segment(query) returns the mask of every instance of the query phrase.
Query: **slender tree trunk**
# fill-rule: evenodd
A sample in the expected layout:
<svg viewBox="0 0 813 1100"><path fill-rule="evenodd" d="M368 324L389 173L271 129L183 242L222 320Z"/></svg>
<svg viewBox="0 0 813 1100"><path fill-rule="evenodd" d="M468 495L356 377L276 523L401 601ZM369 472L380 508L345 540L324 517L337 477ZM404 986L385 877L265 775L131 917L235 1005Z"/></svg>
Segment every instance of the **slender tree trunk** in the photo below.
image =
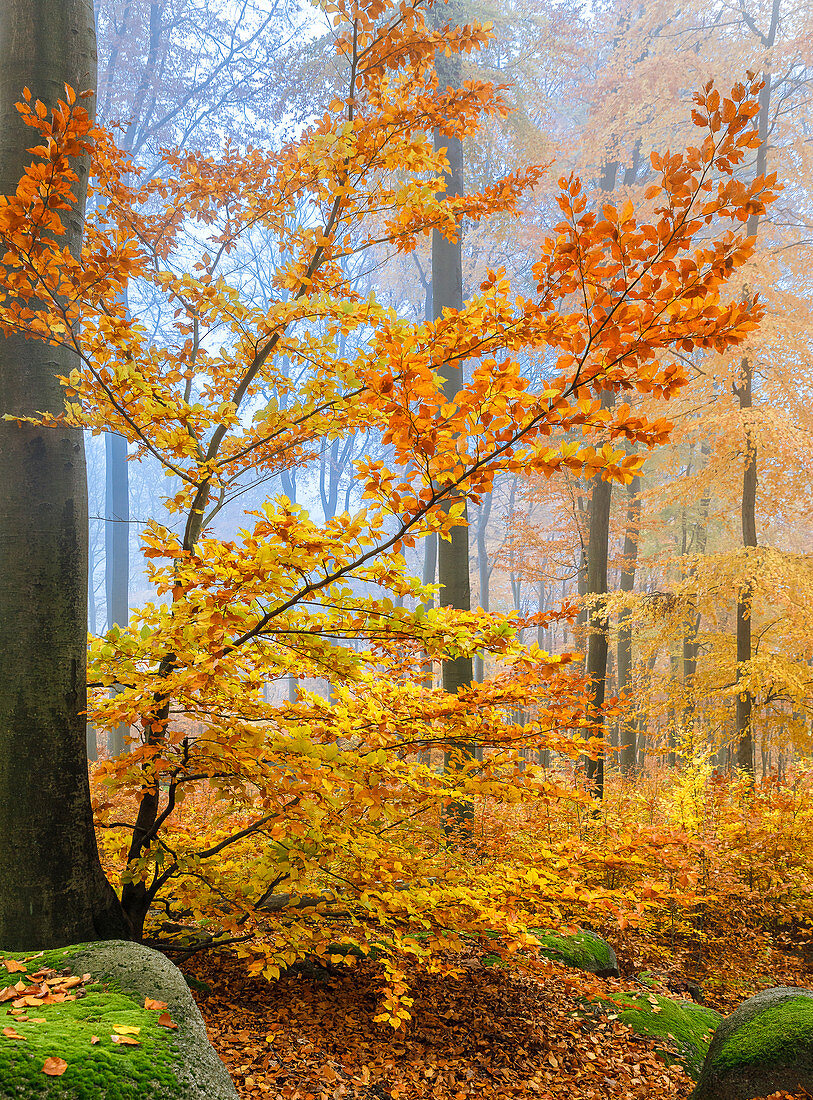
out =
<svg viewBox="0 0 813 1100"><path fill-rule="evenodd" d="M641 505L641 477L636 475L628 487L628 497L622 571L620 579L620 591L626 595L634 590L639 541ZM632 645L631 610L626 608L619 615L617 651L617 673L619 694L629 689L632 660ZM619 730L621 772L624 777L632 777L636 770L636 725L633 711L629 708L622 717Z"/></svg>
<svg viewBox="0 0 813 1100"><path fill-rule="evenodd" d="M424 585L435 584L437 568L438 538L437 533L431 533L424 541L424 559L422 581ZM433 669L433 662L427 658L424 667L423 685L427 690L432 688L434 680ZM424 605L428 609L434 608L434 598L429 598Z"/></svg>
<svg viewBox="0 0 813 1100"><path fill-rule="evenodd" d="M129 465L127 459L127 440L117 433L105 433L105 580L108 630L115 626L126 629L129 619ZM129 727L122 723L109 732L108 749L111 758L124 753Z"/></svg>
<svg viewBox="0 0 813 1100"><path fill-rule="evenodd" d="M478 512L476 544L477 548L478 581L479 593L479 606L486 611L490 611L490 583L491 569L488 557L486 541L486 533L492 505L492 493L488 492L484 497L480 504ZM474 660L474 679L481 684L485 678L484 658L478 654Z"/></svg>
<svg viewBox="0 0 813 1100"><path fill-rule="evenodd" d="M753 605L753 585L747 578L739 590L736 613L737 683L743 685L737 695L736 712L736 737L735 758L736 766L754 775L754 755L752 721L753 701L752 693L743 683L748 677L752 651L751 625ZM756 440L747 413L744 418L744 460L741 511L743 546L750 562L750 550L757 546L755 509L758 474ZM759 95L758 129L760 142L756 157L756 176L764 175L767 168L768 135L771 100L772 76L769 63L763 71L764 84ZM754 366L752 358L747 355L741 361L740 381L733 386L742 412L753 408L753 382ZM770 26L767 34L760 35L763 47L769 51L774 45L780 10L780 0L773 0ZM756 236L759 228L759 214L753 214L748 218L747 231L750 236Z"/></svg>
<svg viewBox="0 0 813 1100"><path fill-rule="evenodd" d="M596 474L589 512L590 517L587 553L587 596L589 601L587 651L585 670L590 698L590 716L593 724L592 735L602 737L604 728L603 709L605 700L608 645L608 617L606 608L609 525L612 483ZM604 793L604 756L602 751L596 759L586 758L585 770L588 788L595 798L602 798ZM611 408L614 403L614 392L602 391L602 407Z"/></svg>
<svg viewBox="0 0 813 1100"><path fill-rule="evenodd" d="M757 481L757 451L752 429L746 421L745 435L741 517L743 543L746 553L757 546L755 510ZM753 601L753 584L747 579L740 585L736 613L737 683L741 684L748 678L752 654L751 620ZM754 766L752 723L753 695L744 685L737 695L736 710L736 743L735 756L736 766L753 774ZM752 364L748 358L743 358L741 369L741 381L736 389L741 411L752 409Z"/></svg>
<svg viewBox="0 0 813 1100"><path fill-rule="evenodd" d="M450 539L438 539L438 579L440 586L440 605L467 610L471 607L469 567L468 518L464 500L463 522L451 529ZM435 322L442 318L444 309L461 310L463 303L461 225L455 242L449 241L436 229L432 236L432 307ZM463 193L463 145L459 138L444 136L437 130L434 135L434 150L446 148L449 167L446 177L446 196L454 196ZM471 685L473 678L472 659L466 655L442 661L442 684L445 691L453 694ZM473 820L473 802L462 797L451 804L445 818L446 833L466 833ZM448 58L439 53L436 58L440 91L460 86L460 56L456 54ZM441 364L439 372L443 380L443 390L447 401L453 403L463 384L462 367L458 362ZM462 767L475 756L475 747L462 741L452 744L446 754L446 768L452 770ZM454 19L454 11L447 5L434 16L440 21Z"/></svg>
<svg viewBox="0 0 813 1100"><path fill-rule="evenodd" d="M82 431L61 426L53 429L0 419L0 651L3 655L3 675L0 681L0 944L7 949L27 950L130 935L122 909L100 866L92 818L86 756L87 549L88 545L87 488ZM96 66L93 12L91 0L4 0L0 6L0 194L12 193L31 158L32 135L13 107L25 86L50 107L63 95L65 82L80 90L95 85ZM0 412L26 418L44 410L58 415L64 409L64 391L55 377L78 366L71 352L31 340L0 337ZM76 206L64 213L67 246L78 255L83 234L87 163L79 163Z"/></svg>
<svg viewBox="0 0 813 1100"><path fill-rule="evenodd" d="M683 677L685 696L683 720L684 727L689 729L693 728L695 708L695 681L697 669L698 647L697 639L700 627L701 615L699 611L694 610L689 613L684 631L683 646ZM710 507L710 496L708 490L700 502L699 514L689 549L696 559L705 555L708 535L708 518ZM710 454L710 445L705 441L701 445L704 466ZM687 578L693 577L696 572L696 566L693 562L687 568Z"/></svg>

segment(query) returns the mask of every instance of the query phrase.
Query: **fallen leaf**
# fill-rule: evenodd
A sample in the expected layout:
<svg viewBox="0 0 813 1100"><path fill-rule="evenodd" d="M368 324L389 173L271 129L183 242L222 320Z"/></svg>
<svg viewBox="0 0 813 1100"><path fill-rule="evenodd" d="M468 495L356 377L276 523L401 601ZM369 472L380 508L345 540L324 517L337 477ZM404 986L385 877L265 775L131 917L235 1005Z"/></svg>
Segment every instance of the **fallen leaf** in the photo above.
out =
<svg viewBox="0 0 813 1100"><path fill-rule="evenodd" d="M100 1041L99 1037L95 1035L92 1035L90 1039L90 1043L93 1045L98 1044Z"/></svg>
<svg viewBox="0 0 813 1100"><path fill-rule="evenodd" d="M113 1030L116 1034L123 1035L138 1035L141 1029L142 1028L128 1025L113 1025Z"/></svg>
<svg viewBox="0 0 813 1100"><path fill-rule="evenodd" d="M0 990L0 1003L15 999L17 995L17 991L11 986L7 986Z"/></svg>
<svg viewBox="0 0 813 1100"><path fill-rule="evenodd" d="M27 968L25 964L13 959L8 959L3 961L3 964L9 973L13 973L18 972L25 973L27 972Z"/></svg>
<svg viewBox="0 0 813 1100"><path fill-rule="evenodd" d="M158 1022L159 1025L169 1029L177 1029L177 1024L173 1022L169 1013L164 1011L159 1017Z"/></svg>
<svg viewBox="0 0 813 1100"><path fill-rule="evenodd" d="M168 1007L167 1003L157 1000L146 997L144 1004L144 1008L150 1010L165 1011Z"/></svg>
<svg viewBox="0 0 813 1100"><path fill-rule="evenodd" d="M114 1034L110 1036L113 1043L124 1045L140 1045L140 1041L129 1035L122 1035Z"/></svg>
<svg viewBox="0 0 813 1100"><path fill-rule="evenodd" d="M11 1027L6 1027L2 1029L2 1034L6 1037L12 1039L21 1040L25 1040L26 1037L22 1035L17 1032Z"/></svg>
<svg viewBox="0 0 813 1100"><path fill-rule="evenodd" d="M57 1057L50 1057L45 1060L43 1067L43 1072L50 1076L61 1076L67 1068L67 1063L64 1059Z"/></svg>
<svg viewBox="0 0 813 1100"><path fill-rule="evenodd" d="M47 1019L40 1017L32 1017L30 1021L30 1022L39 1023L45 1023Z"/></svg>

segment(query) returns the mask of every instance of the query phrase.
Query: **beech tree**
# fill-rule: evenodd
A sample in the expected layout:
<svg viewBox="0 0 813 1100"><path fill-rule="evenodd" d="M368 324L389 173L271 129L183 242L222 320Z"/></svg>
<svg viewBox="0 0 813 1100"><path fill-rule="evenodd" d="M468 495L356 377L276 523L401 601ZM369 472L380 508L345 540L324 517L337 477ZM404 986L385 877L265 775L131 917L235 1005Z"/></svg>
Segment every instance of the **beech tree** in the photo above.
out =
<svg viewBox="0 0 813 1100"><path fill-rule="evenodd" d="M4 655L0 687L0 943L7 948L32 948L129 935L121 907L100 866L94 830L85 753L87 614L87 492L82 428L60 422L50 428L29 420L44 414L61 419L65 394L58 378L74 370L79 360L69 341L29 339L18 317L28 298L16 296L18 264L6 266L1 286L4 317L17 313L18 321L3 325L0 337L0 579L0 649ZM95 83L95 35L91 0L8 0L0 9L0 195L13 194L24 177L52 231L77 263L80 255L89 160L76 138L61 144L53 159L34 158L33 176L27 176L33 133L14 106L26 87L46 110L57 107L67 84L87 89ZM60 178L59 200L47 201L50 179ZM8 233L9 202L1 199L0 216Z"/></svg>
<svg viewBox="0 0 813 1100"><path fill-rule="evenodd" d="M464 931L484 941L494 929L506 954L535 942L523 922L557 910L560 883L518 843L474 860L469 845L451 852L440 843L443 810L473 798L536 799L542 779L516 753L529 742L577 756L583 749L560 731L590 724L581 692L561 673L566 661L521 646L502 617L446 607L425 611L426 589L407 575L402 550L432 532L450 538L469 498L479 505L501 474L597 474L628 483L641 464L619 441L650 445L668 435L669 423L600 398L631 389L666 397L686 383L682 363L669 349L727 348L745 339L761 317L760 299L726 301L721 289L752 251L738 227L773 196L769 180L739 182L733 172L753 144L754 86L737 85L724 103L710 86L696 97L700 144L653 157L655 181L642 207L604 203L595 210L575 176L560 179L558 226L536 243L533 296L516 295L503 271L489 270L474 296L430 321L409 322L348 279L345 259L368 251L408 252L434 231L454 242L462 220L515 215L544 170L534 166L471 194L447 194L442 185L450 162L430 136L467 138L506 108L494 87L480 80L439 89L434 54L477 49L490 37L487 27L427 29L423 5L341 0L328 4L347 85L302 132L273 151L227 147L220 157L167 152L167 177L132 186L130 159L86 115L72 90L54 111L24 94L20 116L39 138L34 161L0 211L1 279L15 291L0 307L0 327L73 349L80 361L65 374L67 407L18 413L57 433L65 422L119 432L176 478L168 506L183 520L176 531L156 522L144 534L144 550L157 597L91 647L92 719L104 730L123 722L144 732L130 754L97 767L98 819L110 864L121 872L123 906L137 937L150 932L149 913L158 901L205 919L227 939L252 939L260 969L272 974L301 954L330 949L320 889L352 913L350 940L364 952L376 940L390 981L381 1018L398 1024L408 1016L403 957L428 965ZM217 538L210 521L243 476L292 468L336 435L378 432L389 457L366 456L356 464L364 508L319 522L283 495L265 502L232 539ZM67 156L89 151L100 201L80 260L65 247L57 211L74 185ZM479 650L499 657L500 675L450 691L429 691L403 672L421 657L468 660ZM275 242L270 296L254 299L229 258L258 224ZM329 675L334 698L269 703L261 688L292 671ZM164 308L164 335L129 316L121 292L134 277L146 281ZM440 775L415 758L420 749L486 742L487 756ZM533 385L522 369L521 351L553 351L553 370ZM450 401L445 378L462 360L472 365ZM533 722L506 723L505 714L534 698Z"/></svg>

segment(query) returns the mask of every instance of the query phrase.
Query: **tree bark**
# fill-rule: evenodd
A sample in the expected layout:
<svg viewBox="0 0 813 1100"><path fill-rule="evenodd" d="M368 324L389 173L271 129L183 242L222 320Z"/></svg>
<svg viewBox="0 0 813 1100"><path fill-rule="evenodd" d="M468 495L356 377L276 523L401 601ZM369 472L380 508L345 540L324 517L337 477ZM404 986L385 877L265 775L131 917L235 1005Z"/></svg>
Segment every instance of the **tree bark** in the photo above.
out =
<svg viewBox="0 0 813 1100"><path fill-rule="evenodd" d="M634 590L639 541L641 505L641 476L635 476L628 487L628 497L622 571L620 579L620 592L629 594ZM632 645L631 610L627 608L619 613L617 652L617 673L619 694L628 690L632 664ZM620 750L620 764L622 776L631 777L635 775L637 763L637 739L635 718L630 708L623 716L619 728Z"/></svg>
<svg viewBox="0 0 813 1100"><path fill-rule="evenodd" d="M467 511L464 506L462 522L451 530L449 539L438 539L438 579L440 586L439 605L466 610L470 610L469 544ZM458 226L457 241L450 241L435 229L432 236L432 298L433 320L442 319L444 309L461 310L463 302L462 267L462 226ZM434 149L446 148L449 168L446 174L446 196L455 196L463 193L463 161L462 142L458 137L446 137L435 130ZM471 685L473 678L472 659L466 655L442 661L442 686L445 691L453 694ZM445 816L445 828L448 834L467 832L473 820L473 804L470 799L461 798L451 803ZM460 56L454 53L449 59L439 53L436 59L440 90L459 87L461 79ZM457 362L445 362L439 368L446 400L453 403L463 384L462 366ZM446 769L460 768L475 756L474 745L457 741L445 754ZM445 21L454 17L447 7L434 17Z"/></svg>
<svg viewBox="0 0 813 1100"><path fill-rule="evenodd" d="M483 498L478 509L476 542L477 548L478 581L479 593L479 606L486 611L490 611L490 578L493 567L489 564L486 541L486 533L492 505L492 493L488 492ZM478 682L483 682L485 675L485 667L482 655L476 655L474 661L474 679Z"/></svg>
<svg viewBox="0 0 813 1100"><path fill-rule="evenodd" d="M591 735L603 737L603 710L605 698L608 643L608 617L606 607L609 524L612 483L596 474L589 509L589 532L587 550L587 594L589 602L587 649L585 671L588 683L590 717L593 724ZM602 751L595 760L587 756L585 763L585 772L589 791L597 800L604 797L604 755ZM609 409L614 405L615 396L612 391L604 390L602 394L602 406Z"/></svg>
<svg viewBox="0 0 813 1100"><path fill-rule="evenodd" d="M4 658L0 688L0 944L14 951L130 935L121 906L100 867L93 824L86 759L87 491L82 430L0 421L0 650ZM13 108L24 86L50 107L63 95L66 81L79 90L96 85L95 35L91 0L3 0L0 10L0 193L13 193L31 156L26 150L36 139ZM64 392L55 375L69 373L78 363L69 351L18 337L0 337L0 411L23 417L64 410ZM65 243L77 255L81 246L88 167L79 163L76 206L63 215L67 231Z"/></svg>
<svg viewBox="0 0 813 1100"><path fill-rule="evenodd" d="M695 706L694 696L697 667L698 647L697 639L702 615L694 603L694 610L688 615L684 630L683 647L683 678L685 697L683 724L687 730L691 730L694 722ZM700 503L698 520L695 524L691 543L688 548L696 559L705 555L708 537L708 519L710 507L710 493L708 489ZM701 445L701 455L704 459L703 466L707 462L711 449L709 443L705 441ZM696 564L690 564L687 568L687 580L696 574Z"/></svg>
<svg viewBox="0 0 813 1100"><path fill-rule="evenodd" d="M744 417L744 459L741 514L743 546L750 560L750 549L757 547L755 507L758 475L757 458L757 445L749 419ZM748 676L752 652L751 624L753 597L753 584L747 579L739 589L736 613L737 683L742 685ZM753 775L754 770L753 732L752 727L753 697L749 689L745 686L737 693L735 764ZM758 129L759 137L755 170L756 176L764 175L767 168L768 134L771 99L772 75L769 62L762 73L764 83L759 95ZM753 382L754 362L747 354L741 361L740 380L734 387L741 412L753 408ZM759 34L764 49L769 50L774 46L779 19L780 0L773 0L770 25L767 34ZM749 217L747 225L748 235L756 237L759 226L759 215L755 213Z"/></svg>
<svg viewBox="0 0 813 1100"><path fill-rule="evenodd" d="M105 437L105 583L108 630L116 626L125 629L129 621L129 467L127 457L127 440L121 434L108 432ZM129 728L126 724L120 724L111 731L108 738L108 752L112 758L124 753Z"/></svg>

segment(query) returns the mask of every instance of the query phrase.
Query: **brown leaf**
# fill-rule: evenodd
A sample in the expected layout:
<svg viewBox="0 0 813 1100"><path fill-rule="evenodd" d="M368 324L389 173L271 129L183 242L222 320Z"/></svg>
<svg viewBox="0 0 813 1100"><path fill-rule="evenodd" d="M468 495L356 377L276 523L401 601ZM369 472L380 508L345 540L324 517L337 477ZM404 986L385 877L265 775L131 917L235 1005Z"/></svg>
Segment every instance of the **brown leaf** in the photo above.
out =
<svg viewBox="0 0 813 1100"><path fill-rule="evenodd" d="M57 1057L50 1057L45 1060L42 1071L47 1075L52 1076L61 1076L66 1071L68 1063L64 1059Z"/></svg>
<svg viewBox="0 0 813 1100"><path fill-rule="evenodd" d="M129 1035L120 1035L114 1034L110 1036L113 1043L124 1045L140 1045L140 1041Z"/></svg>
<svg viewBox="0 0 813 1100"><path fill-rule="evenodd" d="M159 1017L158 1022L159 1025L169 1029L177 1029L177 1024L173 1022L169 1013L164 1011Z"/></svg>
<svg viewBox="0 0 813 1100"><path fill-rule="evenodd" d="M6 1027L2 1029L2 1034L6 1037L12 1039L25 1041L26 1037L22 1035L17 1032L11 1027Z"/></svg>
<svg viewBox="0 0 813 1100"><path fill-rule="evenodd" d="M8 959L3 961L3 964L9 973L13 973L17 972L24 973L28 972L25 964L13 959Z"/></svg>
<svg viewBox="0 0 813 1100"><path fill-rule="evenodd" d="M147 997L145 997L144 1008L149 1010L165 1011L168 1007L167 1003Z"/></svg>

